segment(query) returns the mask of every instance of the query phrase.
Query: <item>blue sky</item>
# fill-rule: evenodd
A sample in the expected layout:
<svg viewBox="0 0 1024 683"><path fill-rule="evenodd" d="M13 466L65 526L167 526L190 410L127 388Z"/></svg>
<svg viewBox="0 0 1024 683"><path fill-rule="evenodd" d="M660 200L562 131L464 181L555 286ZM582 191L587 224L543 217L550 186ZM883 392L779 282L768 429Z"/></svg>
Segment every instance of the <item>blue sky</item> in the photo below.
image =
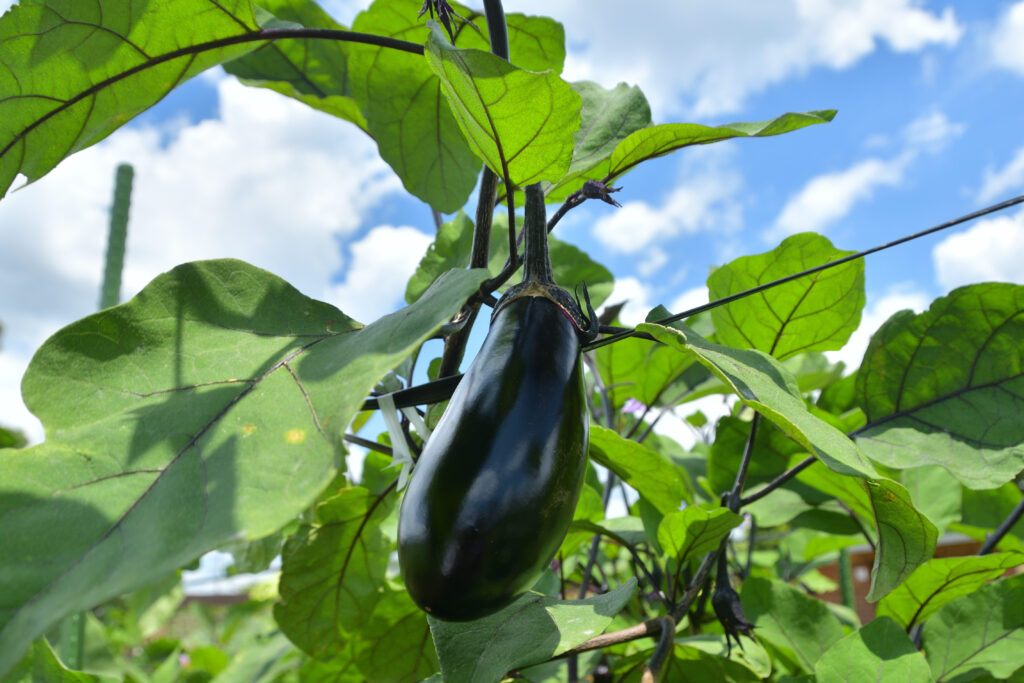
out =
<svg viewBox="0 0 1024 683"><path fill-rule="evenodd" d="M1024 1L825 0L632 2L625 11L612 0L506 1L506 12L551 13L565 25L569 50L564 77L612 86L621 81L640 85L652 103L656 122L693 121L708 124L765 120L787 111L835 108L836 121L775 138L733 141L690 150L648 163L621 179L623 209L592 202L570 213L557 229L559 236L580 246L617 274L616 298L628 298L634 320L657 303L675 309L704 302L708 268L744 254L766 251L792 232L816 229L844 249L862 249L1024 192L1024 134L1018 124L1024 107ZM19 402L18 383L32 352L50 333L96 308L114 166L123 160L137 167L123 294L132 296L152 277L184 260L232 256L249 260L365 321L399 307L405 281L429 242L432 225L427 207L405 194L395 176L376 157L374 144L355 128L263 90L245 88L216 70L198 77L105 141L71 158L42 180L0 201L0 319L5 327L0 354L0 423L24 428L38 440L43 432ZM959 284L986 279L1024 282L1024 214L1012 209L1001 216L868 258L868 304L861 331L841 358L855 366L868 336L889 314L906 307L919 309ZM324 7L347 25L366 2L325 0Z"/></svg>

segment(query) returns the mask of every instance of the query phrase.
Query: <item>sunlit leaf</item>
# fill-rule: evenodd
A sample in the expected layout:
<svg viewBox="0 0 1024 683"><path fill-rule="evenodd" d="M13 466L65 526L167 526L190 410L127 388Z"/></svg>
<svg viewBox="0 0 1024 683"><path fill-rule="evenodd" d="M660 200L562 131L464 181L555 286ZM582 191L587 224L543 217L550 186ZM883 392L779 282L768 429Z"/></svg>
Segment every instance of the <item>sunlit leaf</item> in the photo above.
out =
<svg viewBox="0 0 1024 683"><path fill-rule="evenodd" d="M934 301L928 310L918 315L906 310L894 315L874 334L857 377L857 397L867 417L867 425L855 434L859 445L869 456L890 467L907 468L935 464L943 466L968 488L997 488L1024 468L1024 285L985 283L960 288Z"/></svg>
<svg viewBox="0 0 1024 683"><path fill-rule="evenodd" d="M693 500L692 489L684 472L663 455L635 441L626 439L613 431L597 425L591 425L589 450L590 458L597 463L612 470L637 491L662 513L678 510L682 502Z"/></svg>
<svg viewBox="0 0 1024 683"><path fill-rule="evenodd" d="M252 41L260 32L249 1L178 0L174 2L127 3L122 1L72 2L45 0L35 3L14 5L0 20L0 42L3 46L0 73L0 194L4 195L19 172L31 182L45 175L64 158L99 141L165 96L170 90L204 70L259 47L266 40Z"/></svg>
<svg viewBox="0 0 1024 683"><path fill-rule="evenodd" d="M681 564L690 558L699 557L718 547L722 538L743 521L743 517L723 507L716 507L709 509L699 506L690 506L682 510L671 512L665 515L658 528L658 539L660 547Z"/></svg>
<svg viewBox="0 0 1024 683"><path fill-rule="evenodd" d="M699 144L706 144L737 137L765 137L789 132L814 124L830 122L836 113L833 109L800 113L786 113L769 121L752 123L737 123L714 127L691 123L681 123L663 124L643 129L633 133L617 145L610 159L609 176L618 176L645 160L665 155L687 146Z"/></svg>
<svg viewBox="0 0 1024 683"><path fill-rule="evenodd" d="M521 187L542 180L556 181L568 170L573 150L573 134L580 125L580 97L553 72L534 72L523 70L488 52L457 49L450 44L439 29L435 28L428 37L426 57L431 68L440 80L442 88L463 133L476 153L502 178L506 169L512 183Z"/></svg>
<svg viewBox="0 0 1024 683"><path fill-rule="evenodd" d="M1004 679L1024 665L1024 574L995 581L944 606L925 623L923 629L924 650L933 675L938 681L971 680L985 672L992 678Z"/></svg>
<svg viewBox="0 0 1024 683"><path fill-rule="evenodd" d="M358 639L355 649L355 664L367 681L392 681L396 683L412 683L440 670L426 616L413 602L406 592L389 590L381 598L368 622L356 635Z"/></svg>
<svg viewBox="0 0 1024 683"><path fill-rule="evenodd" d="M892 620L882 617L874 620L835 643L821 657L814 668L818 682L825 683L874 680L872 681L930 681L930 671L923 654L918 651L906 633Z"/></svg>
<svg viewBox="0 0 1024 683"><path fill-rule="evenodd" d="M224 69L248 85L264 87L351 122L366 130L367 125L351 93L347 42L316 39L280 41L266 44L253 52L224 64ZM332 19L319 5L311 0L260 0L259 7L272 13L277 23L262 21L264 28L273 28L283 23L303 27L341 30L345 28Z"/></svg>
<svg viewBox="0 0 1024 683"><path fill-rule="evenodd" d="M749 578L742 583L741 598L745 616L755 625L755 632L759 638L791 653L806 670L813 671L815 664L826 651L843 637L843 630L838 620L829 610L822 601L812 598L799 589L779 581L759 578Z"/></svg>
<svg viewBox="0 0 1024 683"><path fill-rule="evenodd" d="M380 596L380 586L384 584L390 546L378 527L393 507L395 497L390 489L375 495L365 488L353 487L345 489L317 506L315 524L302 526L287 541L282 553L282 572L279 585L281 600L274 608L275 619L289 638L311 656L325 660L341 649L347 639L344 634L363 626L370 617Z"/></svg>
<svg viewBox="0 0 1024 683"><path fill-rule="evenodd" d="M934 558L916 569L907 580L879 602L877 609L877 616L888 616L905 628L923 622L944 605L964 595L972 593L989 581L1002 575L1008 569L1024 564L1024 553L997 553L981 556Z"/></svg>
<svg viewBox="0 0 1024 683"><path fill-rule="evenodd" d="M694 354L700 362L731 386L741 401L763 415L830 468L840 473L867 477L876 476L873 466L857 449L853 442L837 429L809 412L792 377L778 361L759 351L733 348L709 342L685 325L681 329L669 328L650 323L638 325L637 330L650 334L658 340L685 354Z"/></svg>
<svg viewBox="0 0 1024 683"><path fill-rule="evenodd" d="M860 322L861 311L865 302L863 260L858 259L837 267L813 274L713 309L711 313L717 340L724 344L740 348L754 348L781 359L812 351L838 350L843 347ZM713 301L854 253L835 249L827 238L812 232L789 236L777 248L762 254L741 257L712 271L707 281L710 297Z"/></svg>
<svg viewBox="0 0 1024 683"><path fill-rule="evenodd" d="M609 593L583 600L560 600L535 593L528 593L494 615L476 621L463 623L445 622L428 616L445 680L497 683L511 670L544 661L603 632L636 591L636 579L630 580Z"/></svg>
<svg viewBox="0 0 1024 683"><path fill-rule="evenodd" d="M0 554L0 671L9 668L29 643L61 617L146 584L230 540L259 538L275 531L312 503L338 470L342 433L376 381L452 316L485 275L478 271L454 271L437 281L418 303L363 328L333 307L307 298L274 275L235 260L184 264L157 278L130 302L87 317L58 332L36 353L22 385L26 402L46 426L48 440L40 446L6 453L0 460L0 514L4 520L4 552Z"/></svg>
<svg viewBox="0 0 1024 683"><path fill-rule="evenodd" d="M401 179L406 190L441 212L450 213L462 208L474 188L481 166L480 161L466 142L441 91L440 82L422 57L385 48L366 45L350 45L348 51L351 88L381 155ZM353 24L353 30L401 39L421 44L426 41L429 31L417 17L421 4L416 0L395 0L387 2L376 2L357 16Z"/></svg>

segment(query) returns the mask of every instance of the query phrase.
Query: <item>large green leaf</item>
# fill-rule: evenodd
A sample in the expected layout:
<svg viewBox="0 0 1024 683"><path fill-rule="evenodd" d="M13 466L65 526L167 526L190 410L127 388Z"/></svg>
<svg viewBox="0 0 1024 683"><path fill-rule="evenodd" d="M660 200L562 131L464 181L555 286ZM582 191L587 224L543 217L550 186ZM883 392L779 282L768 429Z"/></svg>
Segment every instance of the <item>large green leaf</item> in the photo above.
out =
<svg viewBox="0 0 1024 683"><path fill-rule="evenodd" d="M468 199L476 183L481 166L480 161L466 142L441 91L440 82L423 58L380 47L353 44L348 51L351 88L381 155L401 179L407 190L439 211L449 213L461 208ZM392 0L376 3L357 16L353 24L353 30L421 43L425 42L429 31L417 18L421 4L414 0Z"/></svg>
<svg viewBox="0 0 1024 683"><path fill-rule="evenodd" d="M385 573L391 548L379 528L395 503L391 487L377 495L362 487L350 487L317 506L315 524L302 526L286 543L282 555L282 570L279 586L281 601L274 608L275 619L289 638L311 656L326 660L342 649L347 640L346 631L353 631L365 624L381 596L380 588L386 581Z"/></svg>
<svg viewBox="0 0 1024 683"><path fill-rule="evenodd" d="M118 679L105 675L95 675L83 672L70 670L64 666L46 639L40 639L34 643L31 649L12 671L5 676L0 676L1 683L112 683Z"/></svg>
<svg viewBox="0 0 1024 683"><path fill-rule="evenodd" d="M990 678L1006 678L1024 664L1024 575L997 580L944 606L923 625L923 644L933 675L938 681L973 680L987 673Z"/></svg>
<svg viewBox="0 0 1024 683"><path fill-rule="evenodd" d="M662 124L634 132L619 143L611 156L608 177L612 178L620 175L643 161L665 155L687 146L699 144L707 144L737 137L762 137L776 135L796 130L814 124L830 122L837 113L833 110L822 110L803 113L786 113L766 122L737 123L714 127L691 123Z"/></svg>
<svg viewBox="0 0 1024 683"><path fill-rule="evenodd" d="M36 353L22 385L26 402L46 426L48 442L31 449L7 452L0 460L0 515L4 520L4 551L0 556L0 671L7 670L33 639L61 617L143 585L230 540L267 536L311 504L339 467L342 433L373 385L448 319L486 275L479 271L454 271L439 280L418 303L363 328L333 307L307 298L279 278L240 261L222 260L182 265L154 280L132 301L87 317L58 332Z"/></svg>
<svg viewBox="0 0 1024 683"><path fill-rule="evenodd" d="M751 421L731 416L725 416L718 421L715 430L715 440L710 449L707 460L707 477L712 490L719 494L728 491L734 483L751 429ZM803 448L770 423L761 421L756 434L751 457L747 471L746 490L753 490L757 484L769 481L787 469L792 456L804 452Z"/></svg>
<svg viewBox="0 0 1024 683"><path fill-rule="evenodd" d="M366 681L389 681L397 683L412 683L440 670L426 616L414 603L405 591L388 590L381 596L372 616L364 627L355 635L354 661Z"/></svg>
<svg viewBox="0 0 1024 683"><path fill-rule="evenodd" d="M224 69L248 85L265 87L298 100L310 106L356 124L365 130L367 125L352 94L348 64L348 49L345 42L315 39L280 41L267 44L256 51L224 64ZM262 21L264 28L273 28L283 24L313 28L340 30L345 29L330 17L319 5L311 0L260 0L259 7L273 14L276 20Z"/></svg>
<svg viewBox="0 0 1024 683"><path fill-rule="evenodd" d="M858 400L867 417L867 425L855 433L859 445L869 456L890 467L907 468L933 464L942 465L968 488L996 488L1024 469L1024 286L999 283L986 283L960 288L934 301L928 310L918 315L906 310L894 315L874 334L857 377Z"/></svg>
<svg viewBox="0 0 1024 683"><path fill-rule="evenodd" d="M1024 554L1011 552L978 556L934 558L917 568L904 583L880 601L877 608L877 616L889 616L905 628L923 622L944 605L962 596L976 591L987 582L1000 576L1008 569L1024 564Z"/></svg>
<svg viewBox="0 0 1024 683"><path fill-rule="evenodd" d="M690 506L684 509L666 514L659 525L657 535L660 547L671 556L677 559L681 565L688 559L701 556L718 547L722 538L744 521L742 516L722 507L713 507L709 509L702 506Z"/></svg>
<svg viewBox="0 0 1024 683"><path fill-rule="evenodd" d="M755 625L757 636L777 647L792 653L798 663L809 671L813 671L815 664L824 652L843 637L843 630L838 620L829 610L822 601L812 598L799 589L779 581L759 578L749 578L742 583L741 598L745 616Z"/></svg>
<svg viewBox="0 0 1024 683"><path fill-rule="evenodd" d="M3 46L0 73L0 196L4 195L19 172L32 181L46 174L65 157L96 143L165 96L170 90L201 71L257 48L263 41L229 45L231 40L260 38L251 0L184 0L137 3L112 0L89 2L43 1L13 6L0 20L0 42Z"/></svg>
<svg viewBox="0 0 1024 683"><path fill-rule="evenodd" d="M592 460L613 471L663 514L678 510L683 501L692 502L693 492L685 473L665 456L635 441L626 439L613 431L597 425L590 425L589 453Z"/></svg>
<svg viewBox="0 0 1024 683"><path fill-rule="evenodd" d="M581 98L554 72L534 72L523 70L488 52L454 48L435 23L426 44L426 60L440 80L442 89L463 133L475 152L501 177L507 172L512 184L521 187L543 180L558 181L568 170L573 150L573 135L580 125Z"/></svg>
<svg viewBox="0 0 1024 683"><path fill-rule="evenodd" d="M914 646L907 634L893 621L883 617L874 620L835 643L821 656L815 667L816 679L820 683L859 681L905 681L924 682L930 680L930 671L923 655Z"/></svg>
<svg viewBox="0 0 1024 683"><path fill-rule="evenodd" d="M549 200L562 199L572 192L580 188L586 179L599 180L608 174L610 158L618 143L634 132L653 125L650 108L646 98L638 87L620 83L614 89L608 90L590 81L572 82L572 89L582 97L581 124L574 137L574 149L572 161L566 175L556 184L545 189Z"/></svg>
<svg viewBox="0 0 1024 683"><path fill-rule="evenodd" d="M622 406L632 397L647 406L675 401L686 394L686 388L697 385L708 377L709 373L694 357L679 353L672 348L641 339L630 338L599 348L595 353L598 369L607 389L612 405L618 408ZM686 374L690 380L684 387L675 387L676 382Z"/></svg>
<svg viewBox="0 0 1024 683"><path fill-rule="evenodd" d="M813 454L830 468L839 473L867 477L876 476L873 466L858 450L853 442L837 429L808 411L794 379L778 361L760 351L733 348L709 342L684 324L678 330L651 323L643 323L636 330L650 334L657 340L685 354L694 354L699 361L733 388L740 400L770 420L791 438Z"/></svg>
<svg viewBox="0 0 1024 683"><path fill-rule="evenodd" d="M914 506L929 518L936 527L940 536L944 534L950 524L961 520L962 513L962 494L964 490L958 481L943 468L937 465L903 470L901 479L911 496Z"/></svg>
<svg viewBox="0 0 1024 683"><path fill-rule="evenodd" d="M608 593L583 600L560 600L535 593L528 593L492 616L466 623L445 622L432 617L428 618L445 680L481 683L497 683L511 670L542 662L600 634L635 593L637 580L631 579L620 587Z"/></svg>
<svg viewBox="0 0 1024 683"><path fill-rule="evenodd" d="M819 272L715 308L711 312L717 340L724 344L740 348L754 348L781 359L811 351L837 350L843 347L860 322L861 312L865 302L863 261L858 259L837 267ZM710 299L713 301L854 253L835 249L827 238L814 233L803 233L788 237L776 248L766 253L741 257L712 271L707 281Z"/></svg>
<svg viewBox="0 0 1024 683"><path fill-rule="evenodd" d="M815 463L798 475L798 480L837 498L852 512L873 525L876 533L876 548L868 600L877 601L897 587L919 566L932 557L938 537L937 529L928 518L915 508L907 490L898 483L887 479L869 480L836 474Z"/></svg>

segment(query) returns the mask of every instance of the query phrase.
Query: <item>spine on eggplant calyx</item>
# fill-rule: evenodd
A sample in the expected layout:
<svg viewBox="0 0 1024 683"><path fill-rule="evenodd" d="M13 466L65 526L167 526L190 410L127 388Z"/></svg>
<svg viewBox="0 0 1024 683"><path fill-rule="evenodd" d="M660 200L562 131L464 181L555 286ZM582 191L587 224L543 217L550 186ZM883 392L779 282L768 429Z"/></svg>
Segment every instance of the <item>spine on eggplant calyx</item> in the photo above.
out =
<svg viewBox="0 0 1024 683"><path fill-rule="evenodd" d="M542 297L554 302L571 321L583 339L588 341L596 335L596 316L591 308L585 316L580 305L569 292L555 282L551 265L547 235L547 224L544 195L539 182L525 188L524 249L524 272L522 282L508 289L495 306L492 315L492 321L503 307L522 297Z"/></svg>

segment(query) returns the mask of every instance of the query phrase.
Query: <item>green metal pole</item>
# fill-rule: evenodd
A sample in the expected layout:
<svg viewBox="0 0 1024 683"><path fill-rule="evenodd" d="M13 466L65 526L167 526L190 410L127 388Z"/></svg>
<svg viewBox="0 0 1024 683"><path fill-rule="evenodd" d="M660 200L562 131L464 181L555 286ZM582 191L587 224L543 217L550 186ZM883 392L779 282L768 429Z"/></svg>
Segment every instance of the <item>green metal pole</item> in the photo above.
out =
<svg viewBox="0 0 1024 683"><path fill-rule="evenodd" d="M125 250L128 218L133 178L133 166L126 164L122 164L117 167L113 204L111 211L108 244L99 308L103 309L116 305L120 302L120 291Z"/></svg>

